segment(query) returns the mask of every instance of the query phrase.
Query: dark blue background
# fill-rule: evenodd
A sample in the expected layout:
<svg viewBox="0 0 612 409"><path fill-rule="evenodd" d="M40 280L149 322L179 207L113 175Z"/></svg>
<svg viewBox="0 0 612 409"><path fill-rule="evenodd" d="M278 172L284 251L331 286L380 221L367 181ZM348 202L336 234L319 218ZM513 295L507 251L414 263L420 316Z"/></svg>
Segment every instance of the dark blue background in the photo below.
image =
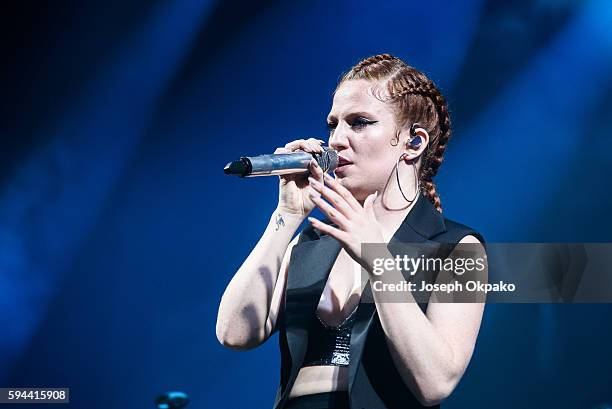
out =
<svg viewBox="0 0 612 409"><path fill-rule="evenodd" d="M275 337L247 354L224 349L214 337L217 308L223 289L261 235L277 199L277 181L273 178L241 180L223 175L223 164L241 155L271 152L292 139L325 135L325 119L338 76L362 57L388 51L427 73L448 97L455 131L437 181L446 216L479 229L490 242L611 242L609 175L612 171L608 150L612 126L612 4L606 0L563 0L504 1L480 0L412 2L400 1L205 1L181 0L81 2L23 2L7 5L2 14L0 212L0 386L70 386L73 408L148 408L158 393L175 388L190 393L192 409L214 408L271 407L278 381L279 359ZM612 400L612 330L610 305L488 305L473 360L445 408L586 408Z"/></svg>

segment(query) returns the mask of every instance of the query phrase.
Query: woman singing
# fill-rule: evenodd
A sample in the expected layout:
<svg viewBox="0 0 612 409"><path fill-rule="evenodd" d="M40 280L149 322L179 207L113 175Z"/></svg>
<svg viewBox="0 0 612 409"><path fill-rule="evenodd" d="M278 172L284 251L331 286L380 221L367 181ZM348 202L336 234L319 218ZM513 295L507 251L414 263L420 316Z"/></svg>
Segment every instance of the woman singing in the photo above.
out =
<svg viewBox="0 0 612 409"><path fill-rule="evenodd" d="M383 54L363 59L342 77L336 89L328 116L329 146L338 152L340 160L333 177L323 172L314 160L310 164L310 177L290 175L280 177L278 204L262 237L230 282L220 302L216 331L219 340L226 348L254 349L278 330L281 355L280 384L273 408L417 408L437 405L452 393L472 357L485 303L416 302L408 291L405 302L386 302L374 291L373 302L362 302L365 291L371 294L372 260L362 253L362 244L399 242L406 243L471 243L484 255L483 236L468 227L445 218L433 178L438 173L451 133L451 124L446 101L434 83L423 74L394 56ZM311 139L289 142L275 153L299 151L322 152L324 140ZM327 218L323 221L308 217L311 224L292 240L298 228L316 205ZM362 282L362 269L370 275Z"/></svg>

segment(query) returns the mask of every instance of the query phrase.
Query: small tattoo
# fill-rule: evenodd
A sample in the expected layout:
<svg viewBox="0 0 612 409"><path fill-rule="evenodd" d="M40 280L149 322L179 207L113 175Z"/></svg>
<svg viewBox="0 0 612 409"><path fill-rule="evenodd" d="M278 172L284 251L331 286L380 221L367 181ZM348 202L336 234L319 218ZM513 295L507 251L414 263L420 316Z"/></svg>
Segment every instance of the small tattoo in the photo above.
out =
<svg viewBox="0 0 612 409"><path fill-rule="evenodd" d="M279 212L276 217L276 227L275 231L278 231L281 226L285 226L285 222L284 221L281 214Z"/></svg>

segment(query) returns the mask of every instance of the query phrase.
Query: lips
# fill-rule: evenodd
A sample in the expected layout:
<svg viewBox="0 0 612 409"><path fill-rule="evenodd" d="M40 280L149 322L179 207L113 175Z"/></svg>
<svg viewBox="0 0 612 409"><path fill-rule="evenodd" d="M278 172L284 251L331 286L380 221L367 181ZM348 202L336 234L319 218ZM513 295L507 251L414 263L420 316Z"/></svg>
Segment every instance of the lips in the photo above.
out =
<svg viewBox="0 0 612 409"><path fill-rule="evenodd" d="M339 155L338 165L336 169L335 170L336 175L338 175L342 174L347 167L352 164L354 163L341 155Z"/></svg>
<svg viewBox="0 0 612 409"><path fill-rule="evenodd" d="M342 167L343 166L352 164L353 162L340 155L339 154L338 167Z"/></svg>

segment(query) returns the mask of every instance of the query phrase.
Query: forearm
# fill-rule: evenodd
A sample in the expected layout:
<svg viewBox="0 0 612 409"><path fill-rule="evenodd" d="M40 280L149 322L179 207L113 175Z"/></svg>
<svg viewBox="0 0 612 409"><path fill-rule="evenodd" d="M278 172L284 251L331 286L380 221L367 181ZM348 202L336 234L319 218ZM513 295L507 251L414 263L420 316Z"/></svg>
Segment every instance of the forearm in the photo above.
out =
<svg viewBox="0 0 612 409"><path fill-rule="evenodd" d="M225 345L247 347L251 345L260 343L266 337L266 323L270 308L270 304L276 283L284 254L293 236L301 223L302 219L283 212L277 209L273 213L263 235L229 283L222 297L219 308L217 320L217 336Z"/></svg>
<svg viewBox="0 0 612 409"><path fill-rule="evenodd" d="M404 301L390 300L389 294L382 291L373 291L373 295L381 325L385 334L391 356L404 382L419 399L424 404L434 404L445 398L453 389L459 374L452 347L447 341L437 330L420 308L410 291L401 294L406 297ZM401 272L397 270L386 270L384 274L384 282L391 283L398 283L405 279ZM371 281L382 278L371 274Z"/></svg>

